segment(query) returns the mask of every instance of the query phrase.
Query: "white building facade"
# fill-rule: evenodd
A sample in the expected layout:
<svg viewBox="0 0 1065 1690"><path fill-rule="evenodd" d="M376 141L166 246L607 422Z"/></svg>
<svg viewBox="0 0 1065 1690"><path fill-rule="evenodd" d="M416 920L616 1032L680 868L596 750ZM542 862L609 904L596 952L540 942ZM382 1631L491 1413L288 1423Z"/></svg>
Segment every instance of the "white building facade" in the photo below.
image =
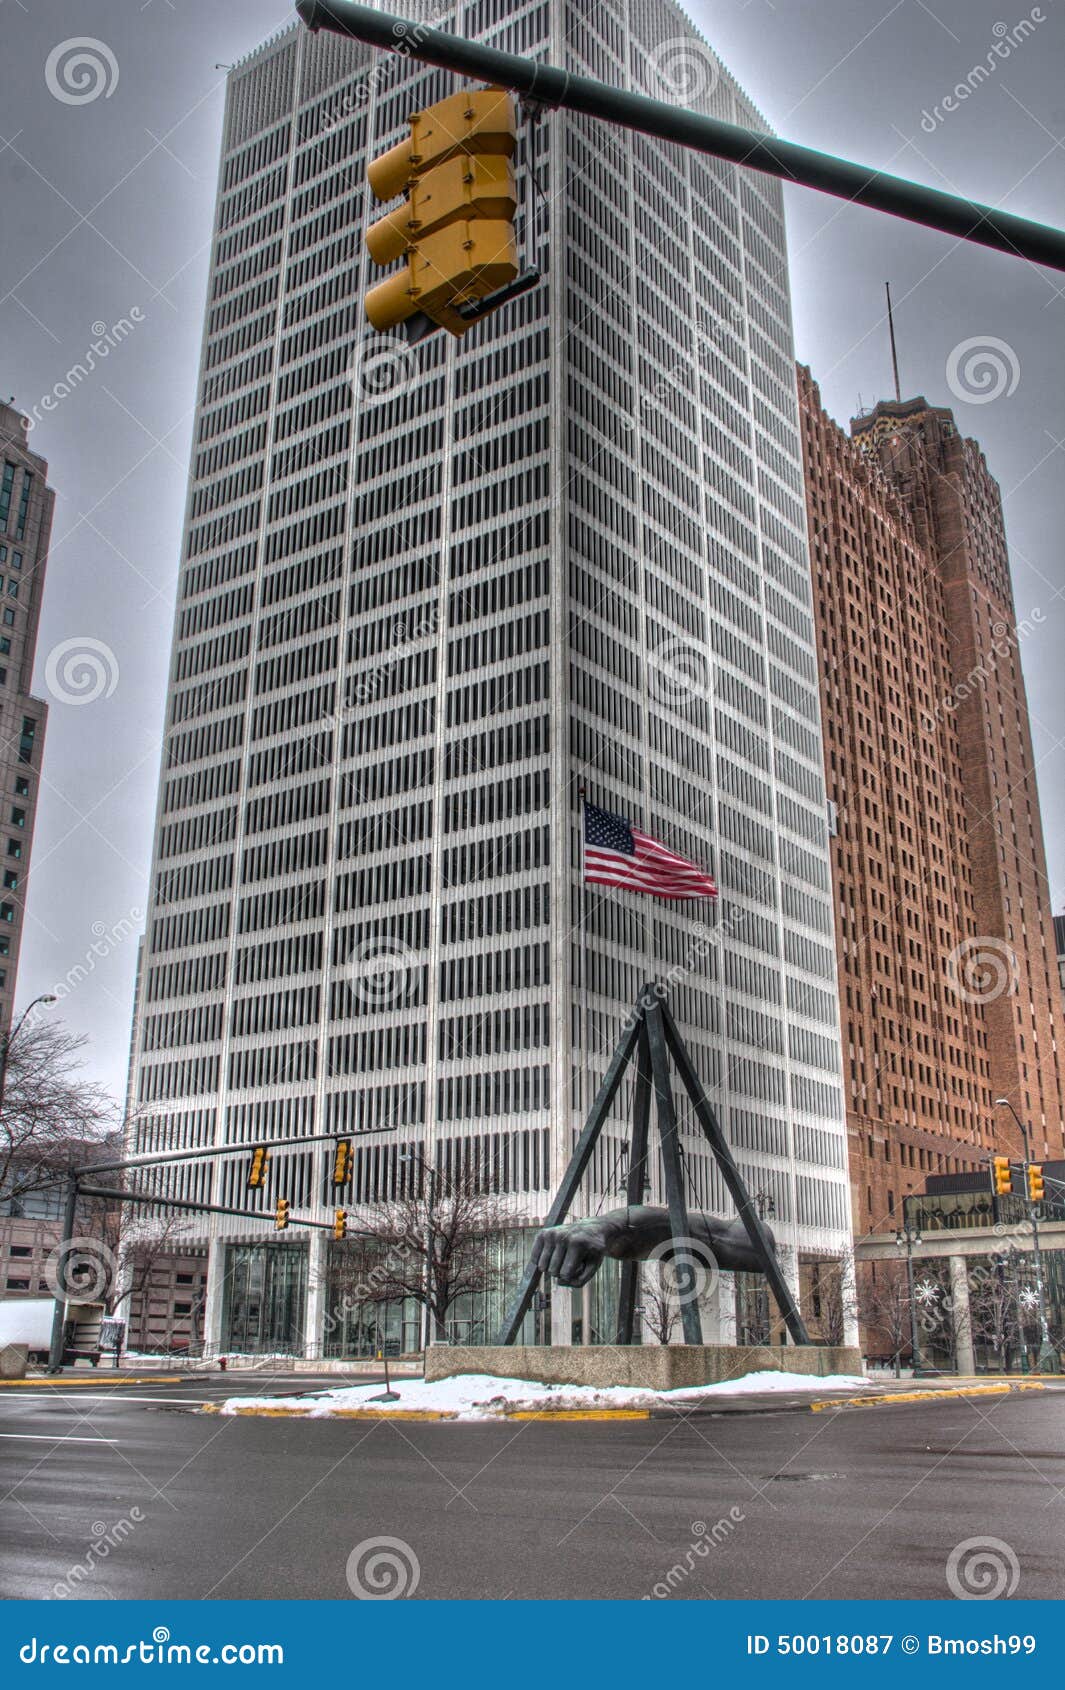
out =
<svg viewBox="0 0 1065 1690"><path fill-rule="evenodd" d="M543 1217L629 1008L645 980L660 978L742 1169L781 1241L786 1269L848 1248L850 1232L825 794L781 192L775 180L562 113L525 113L517 154L522 258L542 268L542 284L457 342L442 331L413 347L365 328L361 298L377 278L361 240L374 216L365 163L401 138L409 114L455 89L445 74L297 27L275 37L230 74L170 682L149 917L135 1020L130 1148L142 1153L331 1133L356 1141L351 1210L391 1195L420 1168L488 1168L527 1228ZM592 13L565 0L458 0L441 19L459 33L701 109L754 128L765 125L672 0L601 0ZM330 1251L323 1234L215 1215L202 1231L211 1248L205 1334L214 1349L329 1351ZM708 867L721 886L718 906L669 904L580 885L581 792ZM184 1164L154 1176L159 1189L269 1214L282 1194L296 1215L330 1218L329 1145L276 1152L264 1191L247 1193L244 1157ZM626 1094L585 1187L587 1211L616 1206L623 1189ZM693 1120L681 1121L690 1204L727 1215L731 1204ZM587 1325L557 1292L537 1332L558 1342L610 1334L606 1288ZM727 1275L706 1336L733 1337L738 1320ZM491 1338L483 1316L455 1334Z"/></svg>

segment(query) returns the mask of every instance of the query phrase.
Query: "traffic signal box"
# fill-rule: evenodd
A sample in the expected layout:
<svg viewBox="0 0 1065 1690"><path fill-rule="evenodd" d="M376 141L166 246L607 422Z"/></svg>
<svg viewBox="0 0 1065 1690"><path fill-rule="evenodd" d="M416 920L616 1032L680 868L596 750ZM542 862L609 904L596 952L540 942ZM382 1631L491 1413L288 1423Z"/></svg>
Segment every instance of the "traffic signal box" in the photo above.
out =
<svg viewBox="0 0 1065 1690"><path fill-rule="evenodd" d="M252 1189L261 1188L265 1182L267 1161L268 1161L266 1146L260 1145L254 1147L251 1164L247 1178L247 1188Z"/></svg>
<svg viewBox="0 0 1065 1690"><path fill-rule="evenodd" d="M995 1195L1002 1196L1011 1194L1013 1190L1013 1172L1010 1160L1007 1156L995 1156L992 1160L992 1182Z"/></svg>
<svg viewBox="0 0 1065 1690"><path fill-rule="evenodd" d="M512 160L516 144L515 103L506 90L470 90L458 93L410 117L411 136L374 161L368 168L369 187L380 202L405 194L404 202L366 230L366 247L373 261L384 266L402 258L402 267L367 293L365 304L368 319L379 332L394 329L419 312L457 337L463 335L476 318L461 315L459 308L485 299L518 279L519 264L513 224L518 202Z"/></svg>
<svg viewBox="0 0 1065 1690"><path fill-rule="evenodd" d="M277 1203L275 1217L275 1229L282 1232L289 1226L290 1201L281 1197Z"/></svg>
<svg viewBox="0 0 1065 1690"><path fill-rule="evenodd" d="M346 1185L351 1178L352 1156L352 1143L350 1139L341 1139L337 1143L335 1148L332 1175L332 1184L337 1187Z"/></svg>
<svg viewBox="0 0 1065 1690"><path fill-rule="evenodd" d="M332 1235L334 1240L339 1241L345 1239L347 1231L347 1223L348 1213L344 1208L336 1208Z"/></svg>
<svg viewBox="0 0 1065 1690"><path fill-rule="evenodd" d="M1034 1164L1028 1164L1026 1169L1027 1183L1027 1193L1030 1202L1036 1203L1042 1202L1045 1196L1045 1183L1042 1165Z"/></svg>

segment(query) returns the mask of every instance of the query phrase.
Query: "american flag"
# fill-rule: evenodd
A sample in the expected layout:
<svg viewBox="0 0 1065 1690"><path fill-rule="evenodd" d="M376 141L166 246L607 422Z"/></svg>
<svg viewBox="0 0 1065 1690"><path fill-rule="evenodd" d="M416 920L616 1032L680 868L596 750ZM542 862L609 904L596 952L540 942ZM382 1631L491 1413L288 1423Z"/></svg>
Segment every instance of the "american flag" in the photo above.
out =
<svg viewBox="0 0 1065 1690"><path fill-rule="evenodd" d="M714 880L694 863L670 850L659 841L633 827L627 819L587 803L584 807L583 879L587 883L608 885L669 899L715 898L719 893Z"/></svg>

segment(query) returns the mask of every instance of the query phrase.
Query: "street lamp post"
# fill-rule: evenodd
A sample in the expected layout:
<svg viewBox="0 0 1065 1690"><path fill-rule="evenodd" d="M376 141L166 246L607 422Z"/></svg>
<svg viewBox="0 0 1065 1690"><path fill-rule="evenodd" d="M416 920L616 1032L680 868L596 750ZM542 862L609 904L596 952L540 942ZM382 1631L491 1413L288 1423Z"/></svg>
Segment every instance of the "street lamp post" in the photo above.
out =
<svg viewBox="0 0 1065 1690"><path fill-rule="evenodd" d="M919 1346L915 1299L913 1269L913 1248L921 1244L922 1236L918 1228L905 1221L903 1226L896 1231L896 1244L900 1252L905 1250L907 1265L907 1287L911 1341L911 1364L913 1375L917 1376L921 1364Z"/></svg>
<svg viewBox="0 0 1065 1690"><path fill-rule="evenodd" d="M48 1373L53 1375L61 1372L63 1359L63 1338L67 1306L66 1290L70 1271L71 1253L70 1246L75 1230L79 1192L77 1172L71 1167L67 1176L61 1239L55 1258L55 1298L49 1350Z"/></svg>
<svg viewBox="0 0 1065 1690"><path fill-rule="evenodd" d="M755 1285L755 1304L757 1312L757 1331L755 1342L767 1344L773 1343L773 1326L771 1314L768 1283L761 1276ZM760 1188L753 1196L759 1217L763 1220L776 1218L776 1207L773 1193Z"/></svg>
<svg viewBox="0 0 1065 1690"><path fill-rule="evenodd" d="M423 1335L423 1351L434 1341L435 1261L436 1244L433 1220L437 1193L437 1171L415 1147L408 1152L400 1152L399 1161L419 1165L427 1178L426 1251L426 1302Z"/></svg>
<svg viewBox="0 0 1065 1690"><path fill-rule="evenodd" d="M57 1001L55 994L41 994L31 1001L11 1031L0 1036L0 1110L2 1108L10 1048L14 1043L23 1025L34 1008L39 1004L50 1004Z"/></svg>
<svg viewBox="0 0 1065 1690"><path fill-rule="evenodd" d="M1028 1128L1009 1099L1003 1097L995 1100L996 1106L1007 1108L1016 1122L1022 1137L1024 1149L1024 1203L1032 1231L1032 1252L1035 1271L1041 1339L1037 1362L1038 1371L1056 1373L1060 1370L1058 1355L1050 1337L1036 1207L1029 1197L1028 1172L1031 1160Z"/></svg>

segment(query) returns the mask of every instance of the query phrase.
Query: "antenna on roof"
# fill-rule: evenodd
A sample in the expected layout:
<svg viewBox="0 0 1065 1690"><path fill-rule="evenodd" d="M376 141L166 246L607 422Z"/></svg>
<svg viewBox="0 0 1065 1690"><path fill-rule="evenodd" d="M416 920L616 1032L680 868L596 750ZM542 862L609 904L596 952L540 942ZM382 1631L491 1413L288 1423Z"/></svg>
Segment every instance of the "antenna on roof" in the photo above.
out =
<svg viewBox="0 0 1065 1690"><path fill-rule="evenodd" d="M891 295L890 282L885 282L885 287L887 302L887 310L890 342L896 401L901 403L901 394Z"/></svg>

